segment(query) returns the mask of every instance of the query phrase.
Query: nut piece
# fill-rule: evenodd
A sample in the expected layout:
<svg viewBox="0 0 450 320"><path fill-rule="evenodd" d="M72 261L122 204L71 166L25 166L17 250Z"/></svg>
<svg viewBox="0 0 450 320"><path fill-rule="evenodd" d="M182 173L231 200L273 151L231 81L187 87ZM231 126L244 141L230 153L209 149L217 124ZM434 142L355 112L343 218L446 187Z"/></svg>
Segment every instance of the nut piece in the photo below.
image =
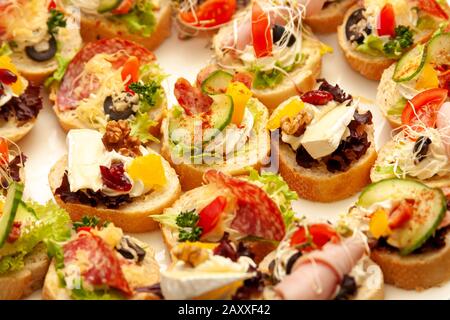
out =
<svg viewBox="0 0 450 320"><path fill-rule="evenodd" d="M126 120L120 120L118 121L109 121L106 127L106 131L102 138L102 140L107 150L110 151L114 150L125 156L129 156L133 157L142 155L139 149L141 143L137 137L130 136L131 130Z"/></svg>
<svg viewBox="0 0 450 320"><path fill-rule="evenodd" d="M282 132L286 134L295 136L297 137L303 134L306 129L306 126L311 122L313 118L312 117L307 111L303 110L300 112L291 120L290 117L283 117L281 120L281 126Z"/></svg>
<svg viewBox="0 0 450 320"><path fill-rule="evenodd" d="M195 267L200 264L209 259L209 255L208 250L199 247L194 245L182 244L174 248L172 251L173 256L177 259L183 261L191 267Z"/></svg>

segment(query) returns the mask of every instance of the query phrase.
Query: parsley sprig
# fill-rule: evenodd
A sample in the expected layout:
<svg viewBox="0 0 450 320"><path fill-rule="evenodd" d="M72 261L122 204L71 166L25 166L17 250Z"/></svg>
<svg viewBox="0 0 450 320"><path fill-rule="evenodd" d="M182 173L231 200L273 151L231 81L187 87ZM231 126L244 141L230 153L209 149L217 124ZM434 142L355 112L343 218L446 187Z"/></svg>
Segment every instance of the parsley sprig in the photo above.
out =
<svg viewBox="0 0 450 320"><path fill-rule="evenodd" d="M129 87L132 91L139 95L140 99L142 99L146 104L149 108L156 106L159 95L160 90L161 88L160 84L155 81L151 81L147 83L135 82L130 84ZM147 112L149 110L142 110L142 105L139 111L143 112Z"/></svg>
<svg viewBox="0 0 450 320"><path fill-rule="evenodd" d="M91 216L83 216L80 221L73 222L73 228L76 232L79 228L84 227L95 227L99 226L102 227L106 227L108 224L108 222L104 222L103 224L100 223L100 219L98 217L94 216L90 217Z"/></svg>
<svg viewBox="0 0 450 320"><path fill-rule="evenodd" d="M414 41L413 38L413 34L409 27L400 25L395 28L395 37L390 40L384 44L383 51L388 55L400 55L404 50L412 45Z"/></svg>
<svg viewBox="0 0 450 320"><path fill-rule="evenodd" d="M64 15L61 11L55 10L54 9L50 11L50 17L47 22L48 30L49 33L52 34L56 33L58 27L66 27L66 20Z"/></svg>
<svg viewBox="0 0 450 320"><path fill-rule="evenodd" d="M199 219L199 215L195 212L195 208L194 210L181 212L176 219L176 223L179 228L179 241L183 242L188 241L198 241L202 232L202 228L197 226Z"/></svg>

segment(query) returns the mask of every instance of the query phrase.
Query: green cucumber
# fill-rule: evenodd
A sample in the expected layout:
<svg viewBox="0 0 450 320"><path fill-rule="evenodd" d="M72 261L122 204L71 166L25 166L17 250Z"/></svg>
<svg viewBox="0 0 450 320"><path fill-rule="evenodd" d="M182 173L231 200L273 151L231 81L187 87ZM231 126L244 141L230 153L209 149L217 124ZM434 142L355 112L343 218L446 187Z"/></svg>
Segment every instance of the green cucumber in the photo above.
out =
<svg viewBox="0 0 450 320"><path fill-rule="evenodd" d="M445 215L447 210L447 203L446 198L441 189L433 189L415 180L399 179L394 178L380 181L366 187L361 194L357 203L360 207L367 208L374 204L388 200L393 200L414 199L415 201L413 216L408 222L406 228L402 228L394 229L387 239L389 244L399 249L400 255L407 255L423 245L426 241L435 231L441 222Z"/></svg>
<svg viewBox="0 0 450 320"><path fill-rule="evenodd" d="M99 4L98 9L97 8L98 13L105 13L111 11L115 9L121 4L122 0L100 0Z"/></svg>
<svg viewBox="0 0 450 320"><path fill-rule="evenodd" d="M225 92L229 84L233 80L233 75L229 73L222 70L216 70L209 75L201 84L201 88L204 93L211 94L219 94Z"/></svg>
<svg viewBox="0 0 450 320"><path fill-rule="evenodd" d="M427 53L425 45L420 44L415 47L403 55L401 59L398 62L395 68L393 79L396 82L401 82L408 81L414 78L422 69L425 64L426 60Z"/></svg>
<svg viewBox="0 0 450 320"><path fill-rule="evenodd" d="M436 36L431 39L428 45L427 52L428 60L433 63L437 65L450 65L450 33L446 32L448 33L443 33Z"/></svg>
<svg viewBox="0 0 450 320"><path fill-rule="evenodd" d="M23 192L23 185L19 183L13 182L8 189L7 194L3 208L2 214L0 218L0 248L4 245L11 231L19 206L21 205Z"/></svg>
<svg viewBox="0 0 450 320"><path fill-rule="evenodd" d="M211 107L211 110L208 117L209 129L203 129L203 135L202 144L206 144L215 138L231 121L234 108L231 96L223 94L211 95L214 101ZM187 145L191 145L192 144L191 140L195 133L200 130L201 125L205 117L190 116L182 115L178 117L170 117L169 124L169 137L173 143L177 144L183 142ZM175 130L184 128L184 131L179 130L179 135ZM186 134L187 131L190 134Z"/></svg>

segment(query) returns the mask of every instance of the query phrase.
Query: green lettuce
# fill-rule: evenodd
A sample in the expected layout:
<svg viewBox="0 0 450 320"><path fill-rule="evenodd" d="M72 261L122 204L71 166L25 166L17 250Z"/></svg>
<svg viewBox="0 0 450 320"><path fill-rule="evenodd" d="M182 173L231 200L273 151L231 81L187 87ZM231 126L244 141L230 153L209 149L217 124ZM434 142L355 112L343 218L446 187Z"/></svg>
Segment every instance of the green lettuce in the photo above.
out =
<svg viewBox="0 0 450 320"><path fill-rule="evenodd" d="M138 0L133 8L129 13L122 15L117 15L116 17L124 22L125 22L130 33L139 34L144 37L150 36L153 32L155 28L156 24L156 18L153 11L153 3L149 0Z"/></svg>
<svg viewBox="0 0 450 320"><path fill-rule="evenodd" d="M55 81L60 82L64 76L71 59L66 58L64 57L59 53L55 54L55 58L57 62L58 67L57 68L51 77L48 78L45 82L45 86L48 87Z"/></svg>
<svg viewBox="0 0 450 320"><path fill-rule="evenodd" d="M0 47L0 56L7 55L11 55L13 52L10 46L7 42L3 42Z"/></svg>
<svg viewBox="0 0 450 320"><path fill-rule="evenodd" d="M149 129L157 124L157 122L151 119L148 113L139 113L130 121L131 132L131 136L137 137L141 142L145 143L149 141L158 142L160 141L150 133Z"/></svg>
<svg viewBox="0 0 450 320"><path fill-rule="evenodd" d="M395 105L391 106L387 112L388 115L393 116L401 116L407 101L406 99L402 97L398 101Z"/></svg>
<svg viewBox="0 0 450 320"><path fill-rule="evenodd" d="M71 290L71 298L75 300L120 300L124 299L123 294L122 296L119 292L112 289L98 290L93 291L89 290L85 290L81 284L81 288Z"/></svg>
<svg viewBox="0 0 450 320"><path fill-rule="evenodd" d="M356 50L362 53L377 57L382 56L384 56L384 50L383 52L384 43L381 38L378 37L374 35L370 34L364 40L364 42L357 47Z"/></svg>
<svg viewBox="0 0 450 320"><path fill-rule="evenodd" d="M24 266L24 258L25 254L19 253L21 254L12 255L4 257L0 259L0 275L5 273L7 272L11 272L21 270Z"/></svg>

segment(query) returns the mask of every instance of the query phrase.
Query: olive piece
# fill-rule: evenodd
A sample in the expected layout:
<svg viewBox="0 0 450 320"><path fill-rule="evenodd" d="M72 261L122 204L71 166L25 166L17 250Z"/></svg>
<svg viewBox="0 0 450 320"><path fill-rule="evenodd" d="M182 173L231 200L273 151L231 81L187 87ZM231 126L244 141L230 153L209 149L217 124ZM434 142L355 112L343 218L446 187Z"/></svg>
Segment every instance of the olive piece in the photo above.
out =
<svg viewBox="0 0 450 320"><path fill-rule="evenodd" d="M357 285L355 280L353 276L348 275L344 275L338 292L336 295L335 300L347 300L349 299L356 293L357 289Z"/></svg>
<svg viewBox="0 0 450 320"><path fill-rule="evenodd" d="M429 146L432 142L430 138L424 136L420 136L415 143L413 148L413 152L415 156L415 163L417 164L425 159L429 149Z"/></svg>
<svg viewBox="0 0 450 320"><path fill-rule="evenodd" d="M361 44L364 42L365 34L371 34L371 30L366 22L366 17L364 16L365 8L360 8L351 14L346 22L345 29L347 40ZM363 25L358 25L362 22L360 21L364 21Z"/></svg>
<svg viewBox="0 0 450 320"><path fill-rule="evenodd" d="M298 251L289 258L286 265L286 274L290 274L295 263L302 255L301 251Z"/></svg>
<svg viewBox="0 0 450 320"><path fill-rule="evenodd" d="M146 253L144 249L143 249L129 238L129 237L126 236L121 239L120 246L117 250L125 259L132 260L137 260L137 262L141 262L144 260Z"/></svg>
<svg viewBox="0 0 450 320"><path fill-rule="evenodd" d="M279 43L283 36L283 35L286 31L284 27L280 25L275 24L272 28L272 33L273 43L281 45L281 43ZM294 35L292 34L290 34L287 46L290 47L296 42L296 39Z"/></svg>
<svg viewBox="0 0 450 320"><path fill-rule="evenodd" d="M56 40L53 35L50 35L50 39L48 43L48 49L44 51L39 51L35 49L35 46L27 46L25 49L27 56L31 59L38 62L48 61L54 57L57 51L57 44Z"/></svg>
<svg viewBox="0 0 450 320"><path fill-rule="evenodd" d="M109 96L105 98L105 99L103 107L106 115L109 115L110 120L115 120L115 121L124 119L128 119L130 116L134 114L134 112L131 104L127 105L127 107L123 110L117 110L114 106L113 97Z"/></svg>

